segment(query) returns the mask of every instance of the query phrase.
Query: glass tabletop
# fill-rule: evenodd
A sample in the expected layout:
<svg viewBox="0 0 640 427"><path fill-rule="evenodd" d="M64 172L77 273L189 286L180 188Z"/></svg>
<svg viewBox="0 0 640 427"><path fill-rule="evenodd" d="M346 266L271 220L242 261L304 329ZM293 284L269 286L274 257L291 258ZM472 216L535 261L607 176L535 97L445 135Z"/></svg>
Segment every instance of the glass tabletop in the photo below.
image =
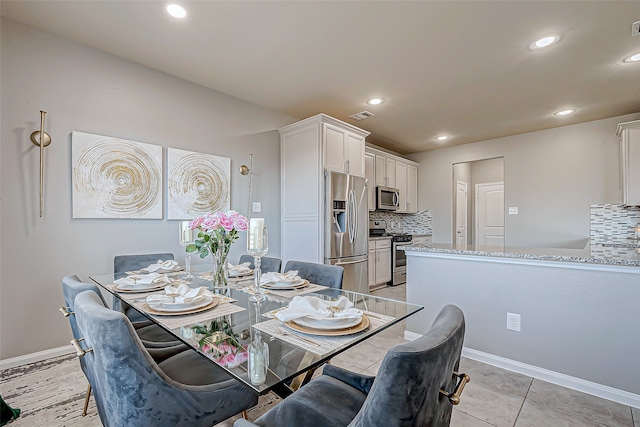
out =
<svg viewBox="0 0 640 427"><path fill-rule="evenodd" d="M295 378L329 360L336 355L386 329L422 309L422 306L375 296L310 284L300 289L288 290L271 289L266 291L265 299L258 303L250 303L253 290L253 276L229 279L228 286L222 287L214 286L211 279L211 271L202 271L202 266L191 269L195 278L188 282L179 278L184 274L179 272L166 274L171 286L185 284L191 288L205 287L214 294L213 302L207 303L208 299L185 311L179 307L172 311L156 311L146 303L149 295L165 295L164 282L151 290L145 290L143 285L138 289L122 289L113 283L127 274L91 275L91 279L100 286L144 315L180 340L223 368L231 375L261 395L272 390L281 395L290 393L288 384ZM314 296L323 300L334 301L344 296L363 312L362 322L345 328L333 327L318 329L306 327L294 322L283 323L275 317L275 312L286 308L294 296ZM268 347L269 362L265 383L253 385L248 376L247 347L251 341L251 335L258 333Z"/></svg>

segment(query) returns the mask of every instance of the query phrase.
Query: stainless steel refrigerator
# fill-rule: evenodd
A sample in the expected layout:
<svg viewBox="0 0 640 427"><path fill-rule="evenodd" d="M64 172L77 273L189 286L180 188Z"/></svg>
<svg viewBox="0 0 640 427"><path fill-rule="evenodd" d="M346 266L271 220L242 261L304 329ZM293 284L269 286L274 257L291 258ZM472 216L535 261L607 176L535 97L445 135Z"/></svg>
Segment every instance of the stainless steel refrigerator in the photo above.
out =
<svg viewBox="0 0 640 427"><path fill-rule="evenodd" d="M325 201L326 205L325 228L325 264L338 265L344 268L343 289L364 293L368 293L368 267L367 263L368 245L368 216L367 179L337 172L325 171Z"/></svg>

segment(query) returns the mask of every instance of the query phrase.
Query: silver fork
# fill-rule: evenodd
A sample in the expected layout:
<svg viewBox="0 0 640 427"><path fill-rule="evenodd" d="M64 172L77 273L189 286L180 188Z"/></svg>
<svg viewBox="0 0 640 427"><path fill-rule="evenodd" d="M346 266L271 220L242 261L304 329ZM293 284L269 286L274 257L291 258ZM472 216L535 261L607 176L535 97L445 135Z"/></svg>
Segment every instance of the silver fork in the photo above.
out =
<svg viewBox="0 0 640 427"><path fill-rule="evenodd" d="M314 341L294 333L288 331L284 329L277 325L273 325L274 330L279 334L285 336L289 335L306 342L312 344L316 346L320 346L320 344Z"/></svg>

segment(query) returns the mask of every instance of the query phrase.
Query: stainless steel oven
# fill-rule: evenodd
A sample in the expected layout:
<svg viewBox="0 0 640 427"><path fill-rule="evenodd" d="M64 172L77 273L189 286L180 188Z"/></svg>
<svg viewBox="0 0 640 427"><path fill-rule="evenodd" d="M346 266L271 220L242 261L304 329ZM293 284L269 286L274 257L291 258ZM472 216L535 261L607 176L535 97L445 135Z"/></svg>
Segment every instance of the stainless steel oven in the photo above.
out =
<svg viewBox="0 0 640 427"><path fill-rule="evenodd" d="M399 246L411 245L412 240L412 236L404 234L396 234L392 236L392 280L390 283L391 286L395 286L406 283L406 255L404 251L397 248Z"/></svg>

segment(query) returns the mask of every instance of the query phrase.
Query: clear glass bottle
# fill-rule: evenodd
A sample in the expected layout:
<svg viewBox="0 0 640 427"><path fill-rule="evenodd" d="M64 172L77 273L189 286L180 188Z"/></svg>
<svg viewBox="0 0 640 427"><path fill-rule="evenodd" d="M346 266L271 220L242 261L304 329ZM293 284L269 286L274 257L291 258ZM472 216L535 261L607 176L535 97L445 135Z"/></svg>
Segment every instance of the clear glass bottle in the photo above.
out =
<svg viewBox="0 0 640 427"><path fill-rule="evenodd" d="M261 340L261 335L259 331L254 332L255 339L249 345L247 349L248 353L248 373L250 382L255 385L263 384L266 380L266 376L269 362L269 348L267 344Z"/></svg>

